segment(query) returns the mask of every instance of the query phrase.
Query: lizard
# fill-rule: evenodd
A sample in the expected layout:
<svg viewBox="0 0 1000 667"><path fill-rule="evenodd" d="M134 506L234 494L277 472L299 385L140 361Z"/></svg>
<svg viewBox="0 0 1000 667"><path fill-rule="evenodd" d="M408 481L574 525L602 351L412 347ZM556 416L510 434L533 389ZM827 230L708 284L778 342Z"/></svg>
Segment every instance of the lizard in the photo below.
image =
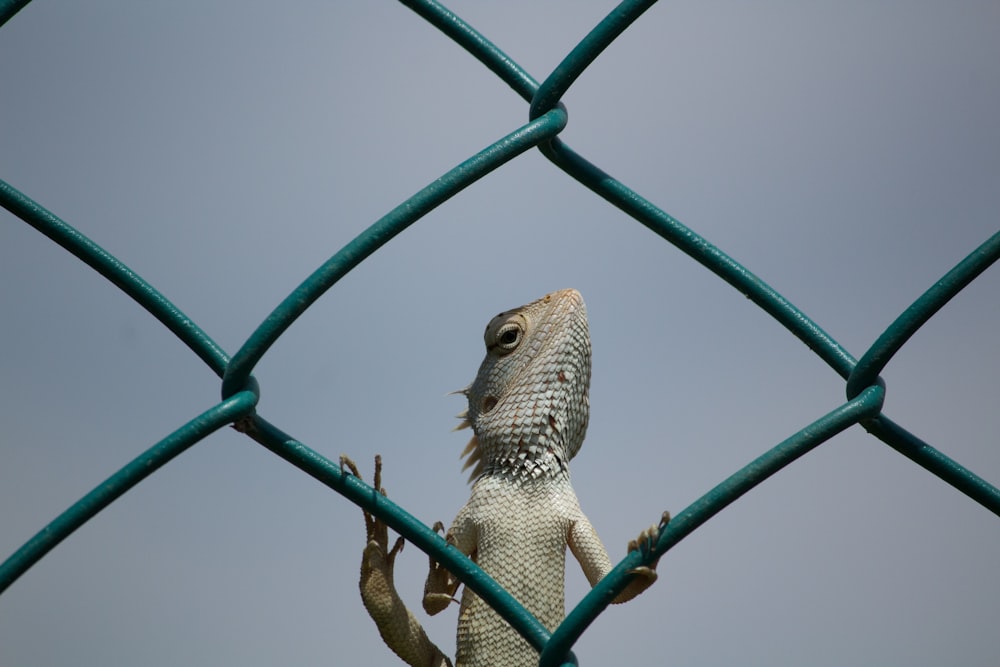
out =
<svg viewBox="0 0 1000 667"><path fill-rule="evenodd" d="M472 384L457 392L468 397L468 409L459 415L459 429L471 427L474 434L463 453L473 486L471 496L444 536L448 542L470 557L551 631L563 621L565 556L568 546L593 587L613 566L597 533L581 509L570 481L568 463L581 448L589 421L589 388L591 376L591 348L585 304L578 290L568 289L550 293L532 303L497 314L487 325L484 335L487 353ZM365 511L366 543L362 561L360 587L363 602L387 645L412 667L450 667L451 662L427 635L400 598L393 583L393 562L403 545L402 536L389 549L386 525ZM467 586L460 603L455 662L460 667L514 667L538 664L538 652ZM422 605L431 616L448 607L461 582L432 558ZM634 578L612 602L621 603L632 599L655 582L657 559L650 566L633 569ZM664 511L659 522L628 543L628 551L652 549L670 514ZM381 459L376 457L375 487L381 494ZM340 457L354 475L360 476L351 459Z"/></svg>

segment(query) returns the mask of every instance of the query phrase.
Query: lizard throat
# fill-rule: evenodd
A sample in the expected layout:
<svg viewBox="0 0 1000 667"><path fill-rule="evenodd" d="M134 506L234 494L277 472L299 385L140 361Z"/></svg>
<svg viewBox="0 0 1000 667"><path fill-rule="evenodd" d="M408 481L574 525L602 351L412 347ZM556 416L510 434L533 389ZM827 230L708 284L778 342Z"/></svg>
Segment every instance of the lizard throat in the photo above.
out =
<svg viewBox="0 0 1000 667"><path fill-rule="evenodd" d="M522 437L515 443L496 443L494 447L487 446L488 453L484 470L486 475L516 478L529 478L534 479L568 476L568 457L560 453L561 447L543 443L526 443Z"/></svg>

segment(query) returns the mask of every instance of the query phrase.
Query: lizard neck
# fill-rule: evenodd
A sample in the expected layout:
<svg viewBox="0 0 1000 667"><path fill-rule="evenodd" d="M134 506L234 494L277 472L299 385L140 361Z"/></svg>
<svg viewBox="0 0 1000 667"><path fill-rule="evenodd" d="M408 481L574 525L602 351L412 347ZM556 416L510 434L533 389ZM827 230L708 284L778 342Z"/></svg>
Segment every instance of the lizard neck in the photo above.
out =
<svg viewBox="0 0 1000 667"><path fill-rule="evenodd" d="M516 479L569 478L568 457L561 445L555 446L546 443L543 433L541 439L533 443L522 438L518 441L494 443L484 448L485 459L484 475L504 477ZM481 444L484 439L480 437Z"/></svg>

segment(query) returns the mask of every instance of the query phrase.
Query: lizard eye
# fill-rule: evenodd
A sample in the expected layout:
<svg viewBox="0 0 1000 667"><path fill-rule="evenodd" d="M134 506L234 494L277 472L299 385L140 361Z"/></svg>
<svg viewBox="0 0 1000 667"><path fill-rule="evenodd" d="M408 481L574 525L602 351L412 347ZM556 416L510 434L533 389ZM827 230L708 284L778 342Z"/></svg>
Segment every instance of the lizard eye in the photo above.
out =
<svg viewBox="0 0 1000 667"><path fill-rule="evenodd" d="M522 338L523 331L519 323L514 322L510 322L499 329L496 336L496 342L499 348L505 352L513 351L519 344Z"/></svg>

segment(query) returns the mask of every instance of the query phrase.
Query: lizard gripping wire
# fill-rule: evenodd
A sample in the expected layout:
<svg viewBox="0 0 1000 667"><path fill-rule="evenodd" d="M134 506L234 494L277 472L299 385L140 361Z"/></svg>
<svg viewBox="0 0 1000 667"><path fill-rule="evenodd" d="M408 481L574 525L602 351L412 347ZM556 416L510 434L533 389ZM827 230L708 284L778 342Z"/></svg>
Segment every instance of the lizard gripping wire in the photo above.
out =
<svg viewBox="0 0 1000 667"><path fill-rule="evenodd" d="M861 425L875 438L1000 516L1000 489L890 419L882 410L887 390L879 374L919 327L932 318L944 304L1000 258L1000 232L987 239L898 316L871 347L856 358L784 296L703 237L583 157L558 137L569 121L561 99L582 71L653 4L649 1L620 3L541 83L449 9L431 0L402 0L404 4L467 51L527 103L527 118L511 124L512 130L438 178L387 213L307 276L247 338L231 358L204 330L129 267L9 183L0 180L0 205L108 279L172 332L220 378L221 397L84 495L0 564L0 594L71 533L166 463L228 424L341 495L427 553L454 577L448 587L461 582L480 607L513 627L511 645L528 644L542 665L576 664L571 648L588 626L610 603L621 598L642 568L652 568L667 551L752 488L853 425ZM274 425L255 411L259 394L252 370L274 343L309 306L379 248L436 207L506 163L536 146L559 169L677 248L744 295L805 344L845 382L846 398L718 484L663 526L645 548L636 549L614 567L594 566L594 588L567 616L526 609L515 597L467 556L469 549L460 525L447 540L360 479ZM572 419L541 426L547 437L565 433L566 444L519 433L514 440L493 439L487 426L492 412L506 410L496 386L506 377L501 356L469 387L470 419L478 439L471 451L475 476L498 472L531 480L557 472L575 454L587 422L583 407L576 404ZM553 304L534 304L506 314L487 335L497 351L520 344L516 336L530 331L530 321ZM0 27L14 16L29 0L0 0ZM590 373L588 367L576 367L559 381L573 382ZM576 299L567 290L555 300L566 304Z"/></svg>

